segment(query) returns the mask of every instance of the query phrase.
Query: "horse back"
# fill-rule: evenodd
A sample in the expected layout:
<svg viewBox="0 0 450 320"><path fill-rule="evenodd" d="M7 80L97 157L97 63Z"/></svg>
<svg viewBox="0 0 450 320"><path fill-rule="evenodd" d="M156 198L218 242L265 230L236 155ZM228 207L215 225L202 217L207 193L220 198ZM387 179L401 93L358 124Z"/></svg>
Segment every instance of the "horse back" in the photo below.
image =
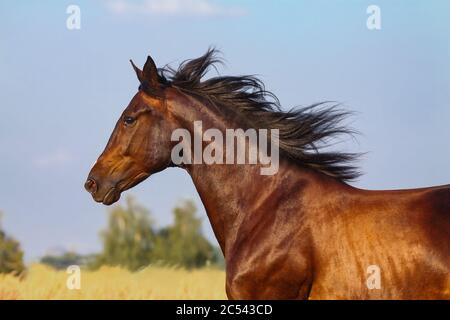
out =
<svg viewBox="0 0 450 320"><path fill-rule="evenodd" d="M312 294L313 298L327 297L342 298L400 298L407 299L450 298L450 185L419 189L388 191L370 191L355 189L345 189L334 195L316 213L314 238L317 246L315 271L316 279ZM369 272L374 265L381 273L381 288L370 289L367 285ZM343 275L336 280L336 274Z"/></svg>

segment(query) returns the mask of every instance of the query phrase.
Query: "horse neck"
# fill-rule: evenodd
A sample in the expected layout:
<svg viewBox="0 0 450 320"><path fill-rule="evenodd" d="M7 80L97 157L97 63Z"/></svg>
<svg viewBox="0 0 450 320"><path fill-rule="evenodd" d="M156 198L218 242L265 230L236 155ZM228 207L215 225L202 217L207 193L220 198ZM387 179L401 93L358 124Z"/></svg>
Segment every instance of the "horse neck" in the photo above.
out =
<svg viewBox="0 0 450 320"><path fill-rule="evenodd" d="M228 243L232 241L241 222L250 212L245 208L255 201L255 195L259 190L254 186L270 185L273 177L260 175L260 164L247 165L219 164L203 164L186 164L182 166L190 175L203 203L217 239L224 253ZM226 120L223 113L216 108L206 101L202 101L172 88L167 94L167 106L171 114L177 123L177 127L186 129L191 133L191 137L195 137L193 122L202 120L203 131L209 128L215 128L224 133L227 128L239 128L236 124Z"/></svg>

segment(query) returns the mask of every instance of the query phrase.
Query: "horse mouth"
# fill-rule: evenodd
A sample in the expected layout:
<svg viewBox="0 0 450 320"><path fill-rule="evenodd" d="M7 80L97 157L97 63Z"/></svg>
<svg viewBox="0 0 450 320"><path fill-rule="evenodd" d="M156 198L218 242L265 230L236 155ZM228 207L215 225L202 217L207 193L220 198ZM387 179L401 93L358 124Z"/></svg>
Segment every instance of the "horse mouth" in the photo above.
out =
<svg viewBox="0 0 450 320"><path fill-rule="evenodd" d="M146 179L149 175L150 174L144 173L140 173L132 178L130 181L124 184L120 183L113 187L106 193L101 202L105 205L110 205L118 201L120 198L122 192L127 190L133 187L141 182Z"/></svg>
<svg viewBox="0 0 450 320"><path fill-rule="evenodd" d="M107 192L102 201L103 204L108 206L116 202L120 199L121 192L114 187Z"/></svg>

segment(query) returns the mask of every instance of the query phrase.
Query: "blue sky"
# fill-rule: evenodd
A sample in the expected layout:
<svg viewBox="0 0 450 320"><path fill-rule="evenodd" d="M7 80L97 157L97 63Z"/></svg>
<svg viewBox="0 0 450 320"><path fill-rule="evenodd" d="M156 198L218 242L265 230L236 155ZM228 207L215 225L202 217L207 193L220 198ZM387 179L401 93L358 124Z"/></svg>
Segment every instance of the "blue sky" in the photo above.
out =
<svg viewBox="0 0 450 320"><path fill-rule="evenodd" d="M113 0L105 1L0 1L0 209L4 214L2 223L5 229L23 244L28 262L55 248L74 249L81 252L92 252L100 249L99 230L106 225L106 207L95 203L82 187L92 164L102 150L119 115L136 91L138 83L128 61L132 57L140 66L150 53L158 64L175 63L200 55L212 44L223 51L227 64L220 72L230 74L258 74L286 108L327 100L342 101L347 108L357 112L351 123L361 134L356 142L350 141L341 145L344 149L367 153L359 164L365 174L353 185L373 189L409 188L449 183L450 137L450 1L440 1L364 1L352 0L268 1L170 0L169 5L158 0ZM129 192L150 208L159 226L171 223L170 210L179 199L192 198L198 203L208 237L214 239L204 210L188 175L180 169L169 169L152 177ZM372 3L381 8L382 30L371 31L366 28L367 8ZM66 7L74 3L81 8L81 30L66 29Z"/></svg>

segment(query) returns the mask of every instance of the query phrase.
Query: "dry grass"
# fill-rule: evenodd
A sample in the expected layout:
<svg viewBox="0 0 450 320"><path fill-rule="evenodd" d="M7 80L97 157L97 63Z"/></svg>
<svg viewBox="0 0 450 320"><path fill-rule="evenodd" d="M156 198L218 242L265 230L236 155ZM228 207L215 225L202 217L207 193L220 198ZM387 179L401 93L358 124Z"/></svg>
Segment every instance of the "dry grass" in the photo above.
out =
<svg viewBox="0 0 450 320"><path fill-rule="evenodd" d="M191 271L180 269L156 267L149 267L138 272L132 273L123 269L114 267L103 267L96 271L81 270L81 288L77 290L68 290L66 283L69 276L64 270L58 271L43 265L35 264L30 267L25 277L20 279L11 275L0 274L0 299L138 299L226 299L225 290L225 272L214 269L203 269Z"/></svg>

